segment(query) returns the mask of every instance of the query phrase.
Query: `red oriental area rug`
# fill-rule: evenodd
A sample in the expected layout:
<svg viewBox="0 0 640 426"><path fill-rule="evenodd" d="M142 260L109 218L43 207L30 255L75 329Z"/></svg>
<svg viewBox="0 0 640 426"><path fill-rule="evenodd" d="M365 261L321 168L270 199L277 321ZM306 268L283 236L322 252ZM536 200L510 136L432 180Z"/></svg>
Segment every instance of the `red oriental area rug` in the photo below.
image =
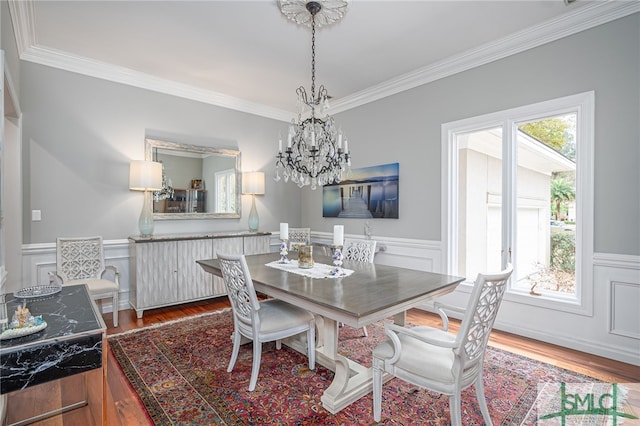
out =
<svg viewBox="0 0 640 426"><path fill-rule="evenodd" d="M233 372L226 373L232 347L230 337L233 328L232 311L226 310L111 336L108 340L114 355L155 425L260 425L264 424L327 425L372 424L372 396L367 395L334 415L323 409L320 398L333 379L333 372L319 365L312 371L308 370L306 357L283 345L282 350L276 350L273 343L264 344L260 373L256 389L252 392L248 391L252 360L251 345L242 347ZM484 365L485 393L494 425L527 425L536 423L535 403L538 382L595 382L592 378L504 351L489 346ZM421 425L446 425L450 423L448 397L416 388L397 379L393 379L384 385L382 424ZM368 325L369 337L363 337L361 329L346 327L340 329L340 353L365 365L371 366L371 350L385 338L382 323ZM467 425L482 425L483 421L472 387L462 393L462 424Z"/></svg>

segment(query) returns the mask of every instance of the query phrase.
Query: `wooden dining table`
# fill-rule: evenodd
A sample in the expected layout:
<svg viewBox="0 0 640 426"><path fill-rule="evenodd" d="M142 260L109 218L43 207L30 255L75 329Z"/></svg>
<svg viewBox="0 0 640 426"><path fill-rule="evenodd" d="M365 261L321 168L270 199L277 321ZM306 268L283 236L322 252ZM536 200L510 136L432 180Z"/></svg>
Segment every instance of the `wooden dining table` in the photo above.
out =
<svg viewBox="0 0 640 426"><path fill-rule="evenodd" d="M405 311L440 296L452 292L464 278L460 277L372 263L344 261L342 267L353 272L347 277L312 278L266 265L281 258L277 253L266 254L246 256L247 265L256 291L306 309L316 315L317 328L316 357L318 363L335 372L334 379L320 398L324 408L335 414L353 402L372 391L372 370L338 353L338 328L340 323L357 328L391 317L396 324L405 325ZM205 271L221 277L222 273L217 259L197 260ZM296 339L283 342L302 353L306 353L306 343ZM332 265L331 257L313 256L316 264Z"/></svg>

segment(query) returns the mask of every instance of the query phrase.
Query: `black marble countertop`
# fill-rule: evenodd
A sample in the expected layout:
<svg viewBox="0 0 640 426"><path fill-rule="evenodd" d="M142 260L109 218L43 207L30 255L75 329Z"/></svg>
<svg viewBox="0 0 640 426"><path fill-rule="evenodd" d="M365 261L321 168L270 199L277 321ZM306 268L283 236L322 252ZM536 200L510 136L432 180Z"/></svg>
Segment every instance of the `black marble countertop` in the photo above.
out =
<svg viewBox="0 0 640 426"><path fill-rule="evenodd" d="M247 237L256 236L272 235L272 232L264 232L258 231L254 232L248 231L222 231L220 232L214 232L191 234L165 234L153 235L150 237L134 236L130 236L129 240L136 243L155 242L163 241L186 240L202 239L221 238Z"/></svg>
<svg viewBox="0 0 640 426"><path fill-rule="evenodd" d="M106 333L106 326L89 294L85 285L63 286L59 293L39 299L25 299L17 298L12 294L6 295L5 302L9 321L18 307L26 306L34 317L40 315L47 324L45 329L30 335L0 341L0 364L1 370L0 393L5 393L90 370L102 367L102 341Z"/></svg>

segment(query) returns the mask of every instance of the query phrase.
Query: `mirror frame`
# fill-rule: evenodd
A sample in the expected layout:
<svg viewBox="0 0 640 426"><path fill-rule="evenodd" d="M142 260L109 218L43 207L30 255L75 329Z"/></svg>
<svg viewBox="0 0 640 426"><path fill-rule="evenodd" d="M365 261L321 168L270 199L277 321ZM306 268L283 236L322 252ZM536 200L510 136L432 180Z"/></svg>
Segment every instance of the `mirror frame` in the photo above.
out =
<svg viewBox="0 0 640 426"><path fill-rule="evenodd" d="M148 161L153 161L153 149L156 148L193 153L206 154L214 154L235 157L236 161L235 167L236 171L236 212L222 213L153 213L154 220L160 220L175 219L180 220L203 219L218 219L241 218L241 182L242 178L241 165L241 152L237 150L218 148L164 141L155 139L145 138L145 159ZM153 194L150 192L151 201L153 203Z"/></svg>

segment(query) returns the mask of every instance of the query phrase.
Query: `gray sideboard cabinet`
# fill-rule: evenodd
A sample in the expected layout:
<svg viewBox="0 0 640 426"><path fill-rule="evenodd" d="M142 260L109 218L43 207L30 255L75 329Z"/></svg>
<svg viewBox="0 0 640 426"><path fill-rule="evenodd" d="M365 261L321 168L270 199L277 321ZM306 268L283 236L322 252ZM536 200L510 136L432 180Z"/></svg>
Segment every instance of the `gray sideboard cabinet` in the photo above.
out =
<svg viewBox="0 0 640 426"><path fill-rule="evenodd" d="M132 281L129 295L130 303L138 318L142 318L145 310L226 295L226 290L222 279L205 272L195 261L199 260L215 258L216 253L235 254L243 253L247 255L267 253L270 251L270 233L258 232L254 233L241 232L230 233L195 235L167 235L147 237L129 237L130 255L130 268Z"/></svg>

